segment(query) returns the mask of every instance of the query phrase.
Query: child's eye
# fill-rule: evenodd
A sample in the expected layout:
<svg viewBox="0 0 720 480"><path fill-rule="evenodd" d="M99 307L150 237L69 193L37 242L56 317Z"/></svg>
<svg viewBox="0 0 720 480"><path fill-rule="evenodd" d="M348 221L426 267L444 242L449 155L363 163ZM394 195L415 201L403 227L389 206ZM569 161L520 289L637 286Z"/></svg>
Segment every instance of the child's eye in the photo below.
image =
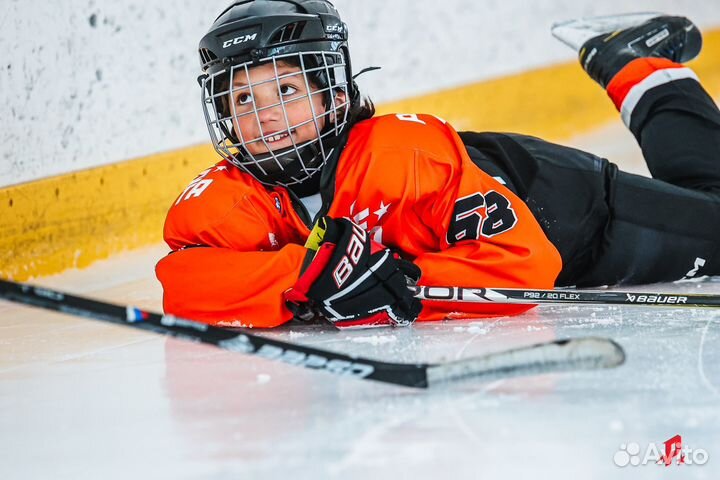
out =
<svg viewBox="0 0 720 480"><path fill-rule="evenodd" d="M281 85L280 90L281 95L284 96L288 96L292 95L298 91L298 89L290 85Z"/></svg>
<svg viewBox="0 0 720 480"><path fill-rule="evenodd" d="M246 93L240 93L236 98L236 104L240 105L244 105L252 103L252 98L250 94Z"/></svg>

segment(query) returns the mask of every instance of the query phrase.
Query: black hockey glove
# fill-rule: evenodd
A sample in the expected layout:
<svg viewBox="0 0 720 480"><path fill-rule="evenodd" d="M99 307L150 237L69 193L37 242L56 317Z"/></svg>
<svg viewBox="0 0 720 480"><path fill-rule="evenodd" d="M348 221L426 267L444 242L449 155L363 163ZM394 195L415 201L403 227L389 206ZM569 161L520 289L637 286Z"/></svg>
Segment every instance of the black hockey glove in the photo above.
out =
<svg viewBox="0 0 720 480"><path fill-rule="evenodd" d="M316 224L307 240L308 256L306 264L296 284L284 294L290 307L309 307L318 311L328 320L339 328L361 328L385 326L405 326L414 322L422 309L422 305L409 289L407 285L415 285L421 274L420 269L411 262L403 259L384 246L372 240L366 231L349 220L323 217Z"/></svg>

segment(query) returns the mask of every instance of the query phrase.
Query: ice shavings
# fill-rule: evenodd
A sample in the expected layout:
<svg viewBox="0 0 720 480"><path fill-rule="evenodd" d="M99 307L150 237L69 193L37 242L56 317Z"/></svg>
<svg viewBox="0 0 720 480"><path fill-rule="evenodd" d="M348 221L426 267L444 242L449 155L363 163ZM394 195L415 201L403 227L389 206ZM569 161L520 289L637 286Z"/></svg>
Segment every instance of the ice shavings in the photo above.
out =
<svg viewBox="0 0 720 480"><path fill-rule="evenodd" d="M453 331L459 333L466 332L470 334L484 335L484 334L488 333L489 329L487 328L471 324L471 325L467 327L459 326L453 328Z"/></svg>
<svg viewBox="0 0 720 480"><path fill-rule="evenodd" d="M384 344L393 343L397 341L397 337L390 335L374 335L370 336L358 337L356 338L348 337L349 340L355 343L359 343L375 345L379 345Z"/></svg>

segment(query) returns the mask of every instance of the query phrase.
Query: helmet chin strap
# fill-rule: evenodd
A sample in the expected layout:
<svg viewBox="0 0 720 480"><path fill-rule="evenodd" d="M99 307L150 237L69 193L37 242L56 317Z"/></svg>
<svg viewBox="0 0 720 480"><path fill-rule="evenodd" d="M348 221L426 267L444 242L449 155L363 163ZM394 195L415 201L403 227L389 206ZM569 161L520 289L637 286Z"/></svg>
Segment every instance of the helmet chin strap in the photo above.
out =
<svg viewBox="0 0 720 480"><path fill-rule="evenodd" d="M259 166L251 164L242 164L244 168L262 183L274 185L280 185L284 184L283 180L297 178L301 173L305 176L304 170L314 168L317 160L322 158L322 153L319 144L319 140L296 150L293 146L279 151L262 155L253 155L256 161L266 163L275 163L273 166L279 169L275 172L269 172L263 173ZM276 165L280 162L280 166Z"/></svg>

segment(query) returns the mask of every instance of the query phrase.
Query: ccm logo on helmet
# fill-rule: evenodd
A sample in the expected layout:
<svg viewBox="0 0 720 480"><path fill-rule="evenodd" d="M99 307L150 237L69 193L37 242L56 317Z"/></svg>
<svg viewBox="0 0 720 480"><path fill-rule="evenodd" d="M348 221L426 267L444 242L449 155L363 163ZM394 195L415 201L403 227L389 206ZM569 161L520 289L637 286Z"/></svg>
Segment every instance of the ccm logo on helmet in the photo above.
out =
<svg viewBox="0 0 720 480"><path fill-rule="evenodd" d="M223 44L223 48L227 48L231 46L243 43L250 41L255 40L258 34L254 33L252 34L242 35L226 41Z"/></svg>

